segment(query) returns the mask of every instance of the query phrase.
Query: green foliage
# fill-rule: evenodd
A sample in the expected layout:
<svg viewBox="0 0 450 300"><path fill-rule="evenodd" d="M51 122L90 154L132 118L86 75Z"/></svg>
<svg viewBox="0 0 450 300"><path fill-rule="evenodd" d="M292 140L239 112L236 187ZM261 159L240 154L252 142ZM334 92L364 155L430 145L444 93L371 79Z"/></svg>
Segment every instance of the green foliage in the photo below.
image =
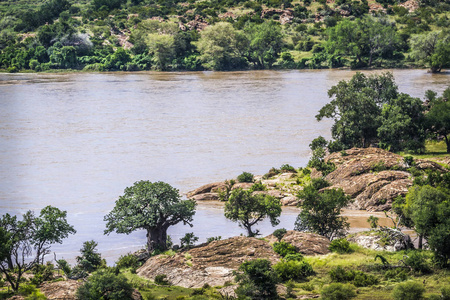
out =
<svg viewBox="0 0 450 300"><path fill-rule="evenodd" d="M22 220L18 220L16 216L12 216L8 214L3 215L0 220L0 270L15 292L19 289L23 273L31 269L36 265L43 262L45 255L50 254L50 245L56 243L62 243L63 239L76 232L73 226L69 225L66 219L67 213L51 206L48 206L42 209L38 217L31 211L29 211L23 215ZM15 272L15 277L10 273ZM27 261L26 258L33 258Z"/></svg>
<svg viewBox="0 0 450 300"><path fill-rule="evenodd" d="M376 229L378 227L378 223L379 219L378 217L375 217L371 215L367 220L367 221L372 229Z"/></svg>
<svg viewBox="0 0 450 300"><path fill-rule="evenodd" d="M278 218L281 214L281 204L280 200L268 195L259 194L253 195L251 191L239 189L235 189L231 193L227 202L225 203L224 212L226 218L234 222L238 222L240 226L246 229L249 237L254 236L258 234L258 231L252 231L252 226L264 219L268 217L273 227L279 224L279 220Z"/></svg>
<svg viewBox="0 0 450 300"><path fill-rule="evenodd" d="M319 194L318 190L326 182L318 181L313 181L311 185L306 186L303 190L299 192L298 197L303 200L299 205L302 209L295 223L295 230L302 231L309 231L317 233L326 237L331 240L344 235L349 226L346 218L341 216L341 209L348 205L350 199L340 188L339 190L333 189L325 190Z"/></svg>
<svg viewBox="0 0 450 300"><path fill-rule="evenodd" d="M325 139L321 136L313 140L309 146L312 151L312 156L308 162L308 167L317 169L318 171L322 172L322 175L325 176L335 170L334 164L329 162L325 162L326 148L327 143Z"/></svg>
<svg viewBox="0 0 450 300"><path fill-rule="evenodd" d="M330 270L329 274L332 281L339 282L350 282L357 287L361 287L370 286L378 283L378 279L373 275L365 273L361 271L350 270L346 271L345 269L340 266L338 266Z"/></svg>
<svg viewBox="0 0 450 300"><path fill-rule="evenodd" d="M138 181L131 187L125 188L124 195L119 197L113 210L103 218L107 222L106 226L105 235L111 232L124 233L128 234L138 229L146 229L148 234L147 245L149 253L155 250L165 250L167 247L167 228L180 222L191 225L193 215L195 214L196 203L192 200L182 200L178 190L166 183L160 182Z"/></svg>
<svg viewBox="0 0 450 300"><path fill-rule="evenodd" d="M190 249L194 244L194 243L198 241L199 238L196 236L195 236L193 232L189 233L186 233L184 237L180 239L181 245L181 247L185 247L186 249Z"/></svg>
<svg viewBox="0 0 450 300"><path fill-rule="evenodd" d="M172 284L168 281L167 276L168 275L162 274L158 275L156 275L154 281L156 284L163 285L170 285Z"/></svg>
<svg viewBox="0 0 450 300"><path fill-rule="evenodd" d="M215 237L211 237L207 238L207 243L210 243L214 241L218 241L222 239L222 238L221 236L217 236Z"/></svg>
<svg viewBox="0 0 450 300"><path fill-rule="evenodd" d="M332 241L331 242L329 248L330 251L333 252L340 253L338 254L352 253L353 251L350 246L350 243L344 238L340 239L336 239Z"/></svg>
<svg viewBox="0 0 450 300"><path fill-rule="evenodd" d="M423 60L430 68L433 73L441 71L443 67L450 63L450 33L447 31L433 31L428 33L427 33L416 36L411 39L411 47L413 51L412 55L415 59L419 60Z"/></svg>
<svg viewBox="0 0 450 300"><path fill-rule="evenodd" d="M403 260L405 264L406 265L412 269L412 270L421 274L425 274L430 273L432 272L431 268L428 262L427 261L427 256L422 252L418 250L414 250L409 252L408 253Z"/></svg>
<svg viewBox="0 0 450 300"><path fill-rule="evenodd" d="M284 257L289 254L296 254L297 252L296 248L292 244L282 241L278 242L276 242L273 244L273 248L276 253L277 253L282 257Z"/></svg>
<svg viewBox="0 0 450 300"><path fill-rule="evenodd" d="M447 146L447 153L450 153L450 141L449 137L450 131L450 102L448 101L450 97L450 87L448 87L440 98L428 99L431 103L430 104L431 107L429 111L426 115L426 120L429 132L432 133L434 138L438 138L442 137L445 141Z"/></svg>
<svg viewBox="0 0 450 300"><path fill-rule="evenodd" d="M250 189L252 192L257 191L265 191L267 189L265 185L261 183L261 181L254 183L251 187Z"/></svg>
<svg viewBox="0 0 450 300"><path fill-rule="evenodd" d="M89 241L83 242L83 246L80 250L81 256L77 256L76 259L77 262L81 268L82 269L87 272L90 273L96 270L102 265L102 261L101 254L97 252L96 246L97 248L98 243L93 240Z"/></svg>
<svg viewBox="0 0 450 300"><path fill-rule="evenodd" d="M246 172L244 172L237 177L238 182L239 182L246 183L244 182L252 183L254 180L254 175L252 173Z"/></svg>
<svg viewBox="0 0 450 300"><path fill-rule="evenodd" d="M100 299L111 300L118 300L133 299L132 296L133 289L131 285L127 280L125 276L121 274L117 275L110 270L99 270L92 275L87 278L83 285L79 287L76 294L79 299L94 300Z"/></svg>
<svg viewBox="0 0 450 300"><path fill-rule="evenodd" d="M54 265L47 261L46 265L38 264L33 267L32 271L35 277L31 278L30 282L35 285L38 286L43 283L43 282L48 281L53 279L53 275Z"/></svg>
<svg viewBox="0 0 450 300"><path fill-rule="evenodd" d="M400 282L405 281L408 279L408 271L404 269L398 268L394 268L396 269L391 269L387 270L384 274L385 279L388 280Z"/></svg>
<svg viewBox="0 0 450 300"><path fill-rule="evenodd" d="M328 300L345 300L350 299L356 297L355 289L353 285L349 284L335 283L333 283L329 285L324 287L321 291L321 299Z"/></svg>
<svg viewBox="0 0 450 300"><path fill-rule="evenodd" d="M120 269L129 268L137 268L141 265L136 256L130 253L126 255L121 255L116 263L116 267Z"/></svg>
<svg viewBox="0 0 450 300"><path fill-rule="evenodd" d="M65 276L69 277L71 276L72 270L69 264L66 260L62 259L60 259L56 261L58 269L62 270Z"/></svg>
<svg viewBox="0 0 450 300"><path fill-rule="evenodd" d="M281 229L276 229L273 233L273 234L278 240L279 243L283 237L287 232L288 231L284 228L279 228Z"/></svg>
<svg viewBox="0 0 450 300"><path fill-rule="evenodd" d="M278 283L279 279L276 273L271 266L270 261L263 259L257 259L250 261L243 262L235 274L235 280L239 285L235 292L239 298L264 299L273 299L277 298L276 284Z"/></svg>
<svg viewBox="0 0 450 300"><path fill-rule="evenodd" d="M418 300L423 299L423 294L425 291L425 289L422 284L413 281L409 281L407 282L398 284L394 289L392 293L392 297L396 300Z"/></svg>
<svg viewBox="0 0 450 300"><path fill-rule="evenodd" d="M276 272L281 280L284 282L291 280L297 281L306 279L309 276L314 274L313 268L309 263L302 259L288 260L282 259L279 263L275 264L273 268Z"/></svg>

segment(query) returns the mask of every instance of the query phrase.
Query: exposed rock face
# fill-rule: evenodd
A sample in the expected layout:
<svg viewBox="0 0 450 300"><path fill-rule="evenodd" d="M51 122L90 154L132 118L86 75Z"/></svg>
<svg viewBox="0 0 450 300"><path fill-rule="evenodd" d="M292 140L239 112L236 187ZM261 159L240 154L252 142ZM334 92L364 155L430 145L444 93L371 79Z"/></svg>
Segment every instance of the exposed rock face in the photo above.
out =
<svg viewBox="0 0 450 300"><path fill-rule="evenodd" d="M305 255L319 255L326 254L330 252L328 248L331 242L326 238L317 234L301 232L290 230L283 236L281 240L285 242L289 243L295 246L298 252ZM274 235L270 235L265 238L271 243L277 242L278 240Z"/></svg>
<svg viewBox="0 0 450 300"><path fill-rule="evenodd" d="M214 182L216 183L212 183L204 185L194 190L187 193L187 197L191 197L197 195L205 193L218 192L218 190L226 188L225 187L225 183L223 182Z"/></svg>
<svg viewBox="0 0 450 300"><path fill-rule="evenodd" d="M66 280L68 281L48 282L44 283L40 288L41 292L49 299L59 299L74 300L78 299L75 297L77 289L84 283L82 281L72 280Z"/></svg>
<svg viewBox="0 0 450 300"><path fill-rule="evenodd" d="M200 31L204 30L209 24L209 23L203 20L201 16L197 15L196 15L194 20L191 21L187 23L187 27L191 30L195 30Z"/></svg>
<svg viewBox="0 0 450 300"><path fill-rule="evenodd" d="M399 195L405 195L412 184L411 174L405 171L408 167L403 161L403 157L399 155L377 148L353 148L346 151L345 157L339 152L333 153L326 157L325 161L335 163L336 169L324 178L332 184L331 188L342 188L345 193L351 196L355 200L350 208L361 209L365 209L369 211L381 211L390 209L393 201ZM423 160L416 160L416 168L438 170L442 172L446 172L446 170L438 164L434 162Z"/></svg>
<svg viewBox="0 0 450 300"><path fill-rule="evenodd" d="M214 241L204 246L200 246L189 250L177 253L173 257L161 255L150 258L142 267L138 269L137 274L146 278L154 279L156 275L165 274L170 282L175 285L191 288L197 288L201 287L206 283L212 286L223 285L228 281L232 282L234 277L232 272L238 268L242 262L259 258L269 259L272 263L276 263L279 259L279 257L268 243L255 238L241 237L234 237L224 240Z"/></svg>
<svg viewBox="0 0 450 300"><path fill-rule="evenodd" d="M386 251L394 252L395 251L405 250L414 248L411 240L410 236L403 233L397 230L388 228L383 228L376 231L361 232L349 238L348 237L348 241L356 243L360 246L366 248L375 250Z"/></svg>
<svg viewBox="0 0 450 300"><path fill-rule="evenodd" d="M264 18L268 16L279 15L280 15L280 23L282 24L291 23L293 18L294 18L293 10L291 9L285 9L266 8L268 9L263 9L261 14L261 18Z"/></svg>

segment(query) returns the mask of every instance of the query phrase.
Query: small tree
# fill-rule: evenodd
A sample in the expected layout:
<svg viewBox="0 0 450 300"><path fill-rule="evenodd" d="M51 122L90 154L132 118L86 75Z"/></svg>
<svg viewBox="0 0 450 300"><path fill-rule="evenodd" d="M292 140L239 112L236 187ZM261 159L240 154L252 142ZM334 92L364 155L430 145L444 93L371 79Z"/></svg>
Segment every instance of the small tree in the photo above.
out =
<svg viewBox="0 0 450 300"><path fill-rule="evenodd" d="M262 259L256 259L251 261L244 261L239 268L235 278L236 281L239 285L236 291L236 293L240 299L248 299L247 296L251 299L276 299L278 296L276 288L276 284L280 281L276 273L271 266L270 260Z"/></svg>
<svg viewBox="0 0 450 300"><path fill-rule="evenodd" d="M188 249L189 249L193 246L195 242L197 242L199 238L196 236L195 236L193 232L189 233L186 233L184 237L180 239L181 245L181 247L185 247Z"/></svg>
<svg viewBox="0 0 450 300"><path fill-rule="evenodd" d="M16 216L12 216L8 214L3 215L0 221L0 271L2 272L14 291L18 291L21 280L23 274L38 264L42 264L46 255L50 253L50 245L56 243L62 243L63 239L76 232L74 228L67 223L66 217L67 213L51 206L48 206L41 210L39 217L36 217L32 211L29 211L23 215L22 220L18 220Z"/></svg>
<svg viewBox="0 0 450 300"><path fill-rule="evenodd" d="M76 294L78 299L95 300L99 299L110 300L129 300L133 299L132 295L133 289L131 285L127 280L125 276L121 274L117 275L111 270L100 270L88 277L86 281L83 285L79 287Z"/></svg>
<svg viewBox="0 0 450 300"><path fill-rule="evenodd" d="M138 181L133 186L125 189L124 195L119 197L113 210L105 216L104 220L107 221L105 235L114 231L118 233L124 233L128 234L138 229L143 229L147 231L147 246L149 252L166 249L167 233L168 227L182 222L191 226L192 218L195 213L196 204L194 200L182 200L178 190L166 183L160 182Z"/></svg>
<svg viewBox="0 0 450 300"><path fill-rule="evenodd" d="M80 250L81 256L77 256L76 259L77 262L83 270L90 273L96 270L101 266L102 262L101 254L97 252L96 246L97 248L98 243L93 240L89 241L83 242L83 246Z"/></svg>
<svg viewBox="0 0 450 300"><path fill-rule="evenodd" d="M449 139L450 131L450 86L444 92L442 96L436 99L431 103L431 107L429 111L426 115L427 124L430 132L437 138L443 138L446 143L447 149L447 153L450 153L450 137Z"/></svg>
<svg viewBox="0 0 450 300"><path fill-rule="evenodd" d="M260 194L252 194L252 192L241 189L235 189L231 194L228 201L225 204L225 217L234 222L239 222L239 226L246 229L249 237L253 237L257 235L259 231L253 232L251 227L260 221L267 217L268 217L273 227L279 224L279 220L278 218L281 214L281 204L280 200L268 195Z"/></svg>
<svg viewBox="0 0 450 300"><path fill-rule="evenodd" d="M329 189L319 193L318 189L314 188L314 183L307 186L299 193L298 197L303 200L299 205L302 209L301 213L299 214L295 223L295 230L302 231L310 231L324 236L331 240L335 238L343 236L345 232L349 227L347 219L341 216L341 209L345 207L350 201L350 197L346 196L342 189Z"/></svg>

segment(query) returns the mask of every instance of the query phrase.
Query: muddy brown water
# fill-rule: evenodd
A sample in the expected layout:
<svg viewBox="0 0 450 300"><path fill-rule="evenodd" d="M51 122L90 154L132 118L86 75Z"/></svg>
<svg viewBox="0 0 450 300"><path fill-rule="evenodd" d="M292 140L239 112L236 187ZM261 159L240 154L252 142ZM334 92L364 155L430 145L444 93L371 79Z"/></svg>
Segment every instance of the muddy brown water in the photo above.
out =
<svg viewBox="0 0 450 300"><path fill-rule="evenodd" d="M305 166L310 154L308 146L311 140L320 135L330 138L331 121L316 122L314 117L320 108L329 101L327 90L341 79L350 79L355 72L339 70L310 71L275 71L160 73L149 72L127 73L19 74L0 74L0 213L21 214L28 210L38 210L47 205L52 205L68 211L68 220L79 232L53 248L59 258L73 259L84 241L95 239L99 244L98 248L110 264L120 255L140 248L145 242L145 233L141 231L128 235L103 235L104 225L103 216L114 207L114 202L124 189L139 180L166 181L184 193L206 183L232 178L244 171L262 175L271 168L287 163L296 167ZM204 242L207 237L218 236L227 237L244 233L237 225L224 219L221 204L199 203L193 227L178 225L168 230L175 243L187 232L193 232ZM429 74L424 70L393 70L400 91L422 98L428 88L441 93L450 82L450 74ZM370 213L346 211L354 231L367 226L366 220ZM299 210L294 208L285 208L279 226L291 229ZM265 222L258 227L263 234L269 234L275 229Z"/></svg>

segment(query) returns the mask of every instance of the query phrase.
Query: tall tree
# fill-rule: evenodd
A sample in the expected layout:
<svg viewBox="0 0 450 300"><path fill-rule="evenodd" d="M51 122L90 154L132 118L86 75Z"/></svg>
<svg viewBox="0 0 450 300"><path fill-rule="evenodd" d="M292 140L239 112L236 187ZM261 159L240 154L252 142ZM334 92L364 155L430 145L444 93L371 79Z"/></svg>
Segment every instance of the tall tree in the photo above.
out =
<svg viewBox="0 0 450 300"><path fill-rule="evenodd" d="M424 61L430 68L431 72L436 73L441 71L444 66L450 66L450 31L443 31L439 32L433 31L426 34L417 35L411 39L412 56L418 60Z"/></svg>
<svg viewBox="0 0 450 300"><path fill-rule="evenodd" d="M226 217L234 222L238 222L240 226L246 229L249 237L257 236L259 230L253 231L251 227L264 219L268 217L273 227L280 222L278 218L281 214L281 205L280 200L268 195L262 194L254 194L251 190L234 189L231 193L225 205L224 212Z"/></svg>
<svg viewBox="0 0 450 300"><path fill-rule="evenodd" d="M50 245L56 243L62 243L63 239L76 232L73 226L69 225L66 219L67 213L51 206L48 206L41 210L39 217L36 217L32 211L29 211L23 215L22 220L18 220L16 216L12 216L8 214L3 215L0 221L0 271L2 272L14 291L18 290L23 274L38 264L43 263L45 255L50 254Z"/></svg>
<svg viewBox="0 0 450 300"><path fill-rule="evenodd" d="M363 73L358 73L354 75L350 81L340 81L337 85L332 87L328 92L329 97L335 97L332 101L321 108L315 119L319 121L325 118L331 118L335 121L332 127L332 135L335 140L343 144L346 148L355 147L367 147L377 136L377 130L380 125L380 121L379 117L382 105L396 99L398 95L397 87L391 73L366 77Z"/></svg>
<svg viewBox="0 0 450 300"><path fill-rule="evenodd" d="M450 137L449 139L450 131L450 86L444 92L442 96L431 101L430 105L431 107L429 111L426 115L427 124L430 132L437 138L443 138L446 143L447 149L447 153L450 153Z"/></svg>
<svg viewBox="0 0 450 300"><path fill-rule="evenodd" d="M167 229L171 226L182 222L191 226L196 205L195 201L191 200L182 200L178 190L166 183L160 182L138 181L131 187L126 188L123 195L119 197L113 210L103 218L107 222L106 226L105 235L113 232L129 234L138 229L143 229L147 231L147 245L149 253L155 250L166 250Z"/></svg>

